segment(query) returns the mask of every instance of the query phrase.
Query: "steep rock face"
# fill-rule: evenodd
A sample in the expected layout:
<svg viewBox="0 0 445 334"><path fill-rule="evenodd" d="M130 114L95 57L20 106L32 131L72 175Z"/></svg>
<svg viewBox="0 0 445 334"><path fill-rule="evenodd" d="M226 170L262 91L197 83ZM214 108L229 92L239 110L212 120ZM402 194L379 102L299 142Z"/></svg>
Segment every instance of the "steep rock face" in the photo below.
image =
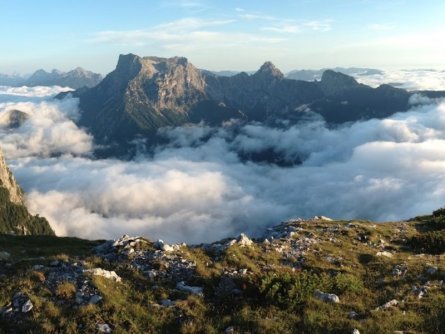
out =
<svg viewBox="0 0 445 334"><path fill-rule="evenodd" d="M0 150L0 186L6 189L9 193L9 197L11 202L18 204L23 205L23 193L21 189L17 183L13 175L7 166L2 152Z"/></svg>
<svg viewBox="0 0 445 334"><path fill-rule="evenodd" d="M170 58L148 57L142 58L132 54L120 56L116 69L112 72L97 86L87 91L78 91L73 94L80 97L80 107L83 112L80 124L90 128L99 142L111 140L121 141L128 139L136 134L154 134L159 127L179 125L189 121L197 122L204 120L212 123L213 118L220 119L228 119L231 115L239 116L238 112L225 107L215 105L209 98L205 90L205 82L201 72L188 62L186 58L178 57ZM208 113L203 113L203 109L213 109Z"/></svg>
<svg viewBox="0 0 445 334"><path fill-rule="evenodd" d="M28 211L24 203L23 197L23 193L5 162L3 155L0 149L0 234L31 235L54 235L54 233L46 219L38 216L32 216Z"/></svg>

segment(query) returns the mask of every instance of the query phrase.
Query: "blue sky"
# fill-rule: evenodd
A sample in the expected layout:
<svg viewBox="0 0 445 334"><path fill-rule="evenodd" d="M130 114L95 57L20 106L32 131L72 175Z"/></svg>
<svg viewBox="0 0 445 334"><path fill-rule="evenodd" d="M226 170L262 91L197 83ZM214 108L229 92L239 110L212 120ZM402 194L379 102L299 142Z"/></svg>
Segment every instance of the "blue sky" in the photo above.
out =
<svg viewBox="0 0 445 334"><path fill-rule="evenodd" d="M103 73L111 71L115 65L119 54L132 52L142 56L185 56L198 67L216 70L256 70L265 60L270 60L285 72L293 69L344 66L362 66L386 69L419 68L433 68L445 70L445 0L291 0L269 1L247 0L243 1L177 0L152 1L132 0L82 0L70 1L40 0L0 0L0 73L27 73L39 68L68 70L78 66Z"/></svg>

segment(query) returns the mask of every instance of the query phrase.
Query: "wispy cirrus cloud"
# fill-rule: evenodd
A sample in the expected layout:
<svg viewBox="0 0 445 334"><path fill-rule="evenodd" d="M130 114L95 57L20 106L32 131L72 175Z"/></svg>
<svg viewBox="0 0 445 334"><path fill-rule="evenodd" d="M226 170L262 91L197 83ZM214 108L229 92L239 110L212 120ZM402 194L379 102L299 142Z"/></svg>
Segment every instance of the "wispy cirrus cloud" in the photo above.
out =
<svg viewBox="0 0 445 334"><path fill-rule="evenodd" d="M261 28L264 31L269 31L279 33L299 33L307 31L326 32L332 30L331 21L327 20L322 20L320 21L316 20L311 21L298 22L292 21L285 21L277 23L277 24Z"/></svg>
<svg viewBox="0 0 445 334"><path fill-rule="evenodd" d="M265 14L260 12L249 12L241 8L236 8L235 11L238 12L238 16L241 20L254 21L267 21L270 25L261 28L262 31L268 31L278 33L299 33L307 31L311 31L326 32L332 30L332 20L298 20L281 17L270 15Z"/></svg>
<svg viewBox="0 0 445 334"><path fill-rule="evenodd" d="M232 19L217 20L190 18L182 19L158 25L150 28L137 30L109 31L103 31L95 33L90 40L92 43L108 43L113 44L142 46L156 43L160 44L163 49L170 50L176 49L182 51L209 47L234 46L249 43L254 43L273 44L285 41L285 39L272 36L266 36L262 34L247 33L234 31L224 31L219 29L236 21Z"/></svg>

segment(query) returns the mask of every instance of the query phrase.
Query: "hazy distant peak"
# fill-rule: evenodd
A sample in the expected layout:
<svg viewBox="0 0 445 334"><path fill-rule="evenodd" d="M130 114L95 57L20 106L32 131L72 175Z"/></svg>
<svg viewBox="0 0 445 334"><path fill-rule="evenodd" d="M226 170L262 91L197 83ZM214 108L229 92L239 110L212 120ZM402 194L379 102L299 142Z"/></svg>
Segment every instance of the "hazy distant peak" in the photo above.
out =
<svg viewBox="0 0 445 334"><path fill-rule="evenodd" d="M343 73L339 72L329 69L328 69L323 72L322 76L321 81L328 82L334 80L342 81L344 84L353 85L351 86L358 85L358 82L352 77Z"/></svg>
<svg viewBox="0 0 445 334"><path fill-rule="evenodd" d="M354 78L345 74L331 70L324 70L321 80L321 86L325 93L330 94L334 94L350 89L355 88L360 85Z"/></svg>
<svg viewBox="0 0 445 334"><path fill-rule="evenodd" d="M266 61L255 74L256 75L266 76L278 78L283 78L284 76L282 72L271 62L270 61Z"/></svg>

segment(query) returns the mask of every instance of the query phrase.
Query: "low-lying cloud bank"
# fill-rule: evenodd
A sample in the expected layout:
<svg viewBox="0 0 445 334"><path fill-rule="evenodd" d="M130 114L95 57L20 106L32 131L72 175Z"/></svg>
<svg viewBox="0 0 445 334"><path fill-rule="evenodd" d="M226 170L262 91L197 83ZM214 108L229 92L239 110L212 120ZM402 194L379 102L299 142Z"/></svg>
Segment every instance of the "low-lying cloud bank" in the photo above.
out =
<svg viewBox="0 0 445 334"><path fill-rule="evenodd" d="M77 128L72 120L77 117L77 100L71 99L57 102L50 99L57 89L36 101L32 93L20 96L21 101L3 102L0 88L0 115L14 108L28 113L32 116L17 129L0 128L0 144L18 180L27 193L27 201L31 211L46 216L58 235L72 235L89 238L115 238L124 233L144 235L152 239L161 238L170 242L185 241L195 243L215 240L244 231L254 235L261 234L265 227L295 216L308 217L320 214L345 219L398 220L429 212L445 204L445 102L432 101L384 120L371 120L336 129L328 129L322 121L315 120L296 126L280 129L251 124L234 133L228 128L188 127L162 130L173 141L167 146L158 148L153 156L139 155L134 161L94 160L88 157L92 149L92 139L84 130ZM292 160L302 159L302 165L283 168L274 165L240 161L239 153L252 153L269 148Z"/></svg>
<svg viewBox="0 0 445 334"><path fill-rule="evenodd" d="M378 74L368 75L363 76L359 75L355 75L355 78L360 82L371 86L376 87L382 84L390 84L396 87L406 89L411 91L422 90L445 90L445 71L434 70L430 69L420 69L418 70L388 70Z"/></svg>

